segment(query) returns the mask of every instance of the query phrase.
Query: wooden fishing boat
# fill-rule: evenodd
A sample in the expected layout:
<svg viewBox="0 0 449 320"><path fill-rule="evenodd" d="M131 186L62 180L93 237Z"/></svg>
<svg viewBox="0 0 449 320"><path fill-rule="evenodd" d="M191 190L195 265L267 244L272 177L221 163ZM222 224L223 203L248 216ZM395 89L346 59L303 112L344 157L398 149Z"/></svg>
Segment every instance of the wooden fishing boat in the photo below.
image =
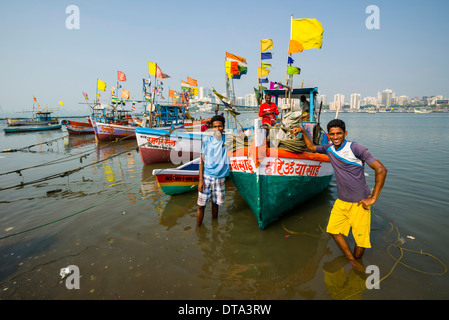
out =
<svg viewBox="0 0 449 320"><path fill-rule="evenodd" d="M211 134L211 132L188 132L185 127L186 123L192 123L191 120L186 119L185 108L181 105L171 105L156 104L152 107L153 111L151 120L149 111L144 111L149 115L145 117L142 126L135 129L135 134L141 158L144 165L174 161L189 161L199 156L201 149L201 141L203 134Z"/></svg>
<svg viewBox="0 0 449 320"><path fill-rule="evenodd" d="M255 215L260 229L264 229L271 223L287 212L291 210L307 200L323 191L329 184L334 173L329 159L327 155L313 153L305 151L301 152L293 152L277 147L272 147L266 143L266 133L261 124L261 120L256 118L254 126L254 136L249 146L230 151L230 178ZM318 88L302 88L293 90L293 95L307 95L311 97L310 101L311 121L302 123L309 137L322 144L327 143L327 135L321 133L314 129L316 124L313 114L314 110L313 98ZM285 97L285 90L265 90L271 94L277 105L277 97Z"/></svg>
<svg viewBox="0 0 449 320"><path fill-rule="evenodd" d="M49 125L29 126L23 126L11 128L4 128L4 132L7 133L12 133L31 132L45 131L54 130L58 130L62 127L59 123L58 125Z"/></svg>
<svg viewBox="0 0 449 320"><path fill-rule="evenodd" d="M210 132L199 132L195 133L186 131L181 126L171 131L170 128L149 128L137 127L135 130L137 141L141 158L144 165L148 165L156 163L187 161L199 157L201 150L201 142L204 134L213 134Z"/></svg>
<svg viewBox="0 0 449 320"><path fill-rule="evenodd" d="M175 195L198 190L199 178L199 157L178 167L174 168L161 169L157 169L153 170L153 173L156 177L157 182L160 188L165 194L170 195Z"/></svg>
<svg viewBox="0 0 449 320"><path fill-rule="evenodd" d="M53 112L47 112L42 111L34 113L33 112L33 117L29 119L10 118L6 118L5 120L8 126L35 126L39 125L58 124L59 122L58 118L56 117L52 117L51 114Z"/></svg>
<svg viewBox="0 0 449 320"><path fill-rule="evenodd" d="M65 119L61 121L61 124L66 128L69 135L86 134L94 134L94 129L93 127L90 119L88 119L88 122L81 122L70 120Z"/></svg>

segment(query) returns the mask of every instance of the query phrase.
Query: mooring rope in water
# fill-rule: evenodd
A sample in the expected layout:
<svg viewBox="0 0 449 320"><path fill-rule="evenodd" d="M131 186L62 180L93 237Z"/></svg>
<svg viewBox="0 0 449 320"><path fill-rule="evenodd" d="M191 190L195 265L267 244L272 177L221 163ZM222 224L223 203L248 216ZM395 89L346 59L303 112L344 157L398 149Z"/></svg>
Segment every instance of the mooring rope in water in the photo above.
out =
<svg viewBox="0 0 449 320"><path fill-rule="evenodd" d="M82 213L96 207L122 195L139 186L143 183L149 180L155 176L157 174L154 174L149 177L136 184L125 190L111 197L97 203L79 211L74 213L38 226L26 229L25 230L14 233L4 236L0 237L0 240L26 233L35 230L42 228L67 219Z"/></svg>
<svg viewBox="0 0 449 320"><path fill-rule="evenodd" d="M390 220L390 230L386 233L390 233L392 230L396 230L397 234L396 240L389 245L386 250L390 256L395 262L394 264L387 274L378 281L372 285L373 288L389 277L394 271L398 264L400 264L416 272L428 275L436 276L440 276L446 274L448 270L446 264L438 258L431 254L426 252L408 249L403 247L398 244L401 240L399 229ZM424 271L409 265L403 262L402 260L404 256L404 251L415 253L422 255L427 256L433 259L439 263L443 268L443 272L430 272ZM304 232L297 232L286 228L284 224L282 224L282 228L289 234L306 236L316 238L320 236L311 234ZM391 252L391 248L395 247L398 248L400 252L399 258L395 258ZM368 288L354 293L342 299L348 299L354 296L369 290ZM327 234L321 227L319 224L319 228L323 234ZM382 219L378 215L374 214L377 218Z"/></svg>
<svg viewBox="0 0 449 320"><path fill-rule="evenodd" d="M80 161L82 162L82 158L84 158L93 153L97 151L98 149L96 146L95 148L69 155L65 157L58 159L53 160L33 166L31 166L6 172L0 173L0 176L14 173L18 173L20 176L22 171L34 168L50 165L62 163L64 162L74 160L71 158L75 158L80 157ZM122 141L128 138L133 135L129 135L122 138L117 139L101 147L106 148L114 144ZM54 139L57 140L59 139Z"/></svg>
<svg viewBox="0 0 449 320"><path fill-rule="evenodd" d="M65 135L65 136L53 139L45 142L34 144L24 147L17 149L5 149L2 151L0 151L0 153L8 153L17 152L32 148L33 147L39 145L47 144L47 145L52 142L55 141L62 139L63 139L69 136L70 135Z"/></svg>
<svg viewBox="0 0 449 320"><path fill-rule="evenodd" d="M426 252L408 249L398 245L401 241L400 233L398 227L390 221L391 230L395 229L397 233L397 239L389 245L386 250L390 256L395 262L394 264L388 273L378 281L372 285L373 288L389 277L394 271L398 264L400 264L412 270L423 274L435 276L439 276L444 275L447 271L447 267L445 263L436 257L431 254ZM416 268L402 262L404 255L404 251L415 253L427 256L435 260L443 267L443 271L438 273L427 272ZM390 251L392 247L398 248L400 252L399 258L395 258ZM367 289L357 292L344 298L344 300L352 297L356 295L364 292L370 289ZM378 215L374 215L380 219L382 219Z"/></svg>

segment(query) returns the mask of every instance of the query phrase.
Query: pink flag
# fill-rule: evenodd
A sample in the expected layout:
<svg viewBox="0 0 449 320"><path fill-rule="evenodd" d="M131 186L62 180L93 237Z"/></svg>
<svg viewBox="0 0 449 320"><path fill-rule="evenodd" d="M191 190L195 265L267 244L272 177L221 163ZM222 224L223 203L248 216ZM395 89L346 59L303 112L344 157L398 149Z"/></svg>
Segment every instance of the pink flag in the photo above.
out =
<svg viewBox="0 0 449 320"><path fill-rule="evenodd" d="M118 81L126 81L126 76L123 72L119 71L117 71L117 77Z"/></svg>
<svg viewBox="0 0 449 320"><path fill-rule="evenodd" d="M155 79L156 78L163 79L168 78L171 76L167 76L169 75L163 73L158 65L156 65Z"/></svg>

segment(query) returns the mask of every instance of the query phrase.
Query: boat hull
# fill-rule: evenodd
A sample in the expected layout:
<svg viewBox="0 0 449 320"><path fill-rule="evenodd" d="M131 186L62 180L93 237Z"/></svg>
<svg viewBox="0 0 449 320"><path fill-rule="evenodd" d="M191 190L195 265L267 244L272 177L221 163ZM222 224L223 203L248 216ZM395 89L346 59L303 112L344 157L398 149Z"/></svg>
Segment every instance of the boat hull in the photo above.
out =
<svg viewBox="0 0 449 320"><path fill-rule="evenodd" d="M177 168L161 169L157 169L153 170L153 174L156 175L156 179L159 186L162 191L166 194L171 196L188 192L197 191L199 182L199 158L192 161Z"/></svg>
<svg viewBox="0 0 449 320"><path fill-rule="evenodd" d="M131 139L135 139L135 135L134 132L136 127L131 126L114 124L110 123L100 123L92 120L92 124L94 129L95 137L97 141L113 141L117 139L124 139L122 140Z"/></svg>
<svg viewBox="0 0 449 320"><path fill-rule="evenodd" d="M58 119L51 120L47 121L42 121L24 120L20 119L6 118L5 120L8 126L29 126L46 125L50 125L57 124L59 123Z"/></svg>
<svg viewBox="0 0 449 320"><path fill-rule="evenodd" d="M172 162L177 163L189 161L200 156L201 149L201 141L204 133L190 133L181 128L175 129L175 131L171 132L163 128L136 128L135 133L141 158L144 165L148 165L156 163Z"/></svg>
<svg viewBox="0 0 449 320"><path fill-rule="evenodd" d="M61 124L65 126L69 135L88 134L95 134L94 129L92 125L92 123L88 122L88 123L69 120L63 120L62 119Z"/></svg>
<svg viewBox="0 0 449 320"><path fill-rule="evenodd" d="M15 128L5 128L4 131L6 133L11 133L30 132L46 131L53 130L57 130L61 129L62 126L60 125L49 125L45 126L36 126L38 127L27 126Z"/></svg>
<svg viewBox="0 0 449 320"><path fill-rule="evenodd" d="M238 156L234 153L230 158L230 178L256 217L260 229L264 229L281 216L327 188L333 175L333 170L328 157L324 155L305 152L297 154L277 149L268 149L267 153L256 168L256 162L246 149L246 155Z"/></svg>

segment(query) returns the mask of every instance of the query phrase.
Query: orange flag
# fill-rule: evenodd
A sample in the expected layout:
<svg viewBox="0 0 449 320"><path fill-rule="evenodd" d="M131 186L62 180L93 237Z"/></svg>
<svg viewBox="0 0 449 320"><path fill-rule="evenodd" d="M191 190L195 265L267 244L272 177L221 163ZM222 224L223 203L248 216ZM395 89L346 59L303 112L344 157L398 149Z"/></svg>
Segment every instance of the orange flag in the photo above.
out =
<svg viewBox="0 0 449 320"><path fill-rule="evenodd" d="M195 86L196 88L197 84L197 80L194 79L187 76L187 83L191 85L191 86Z"/></svg>
<svg viewBox="0 0 449 320"><path fill-rule="evenodd" d="M125 99L129 99L129 91L128 91L124 89L122 89L122 98Z"/></svg>
<svg viewBox="0 0 449 320"><path fill-rule="evenodd" d="M302 52L304 49L302 44L298 41L294 40L290 40L289 43L288 53L293 53Z"/></svg>

